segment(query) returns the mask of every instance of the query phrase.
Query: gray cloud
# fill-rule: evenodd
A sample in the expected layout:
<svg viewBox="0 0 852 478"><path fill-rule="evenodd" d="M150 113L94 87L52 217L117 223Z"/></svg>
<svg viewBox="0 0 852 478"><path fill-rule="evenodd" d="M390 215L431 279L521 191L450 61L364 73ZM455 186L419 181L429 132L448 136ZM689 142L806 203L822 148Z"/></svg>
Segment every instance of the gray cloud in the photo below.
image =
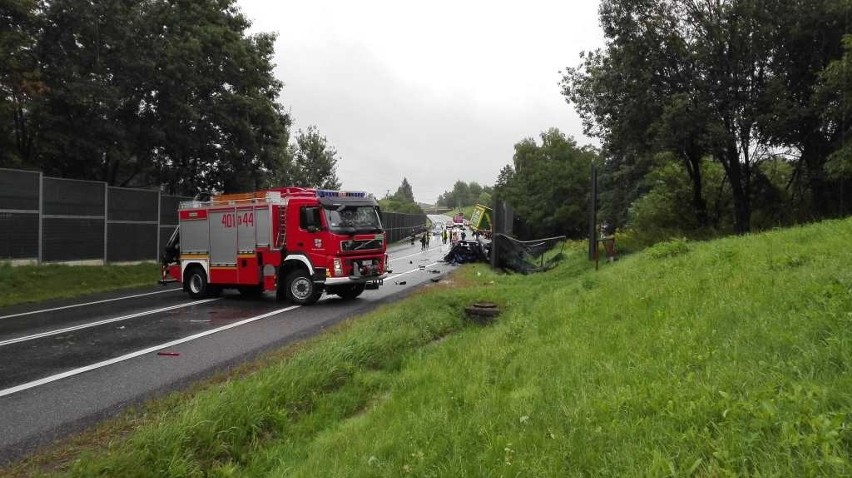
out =
<svg viewBox="0 0 852 478"><path fill-rule="evenodd" d="M577 63L581 44L594 45L599 38L586 32L596 30L596 2L584 7L585 14L563 19L567 28L561 32L541 32L546 25L525 25L523 15L538 19L537 11L503 10L490 4L498 23L468 28L464 18L454 20L450 29L429 29L421 23L411 23L412 34L405 27L368 16L379 9L360 10L334 11L328 8L341 2L321 1L317 11L301 11L292 4L289 9L258 0L239 0L244 12L260 31L279 31L276 47L276 74L285 84L282 101L291 108L297 129L315 124L339 152L338 175L347 189L363 189L382 197L388 189L392 194L406 177L418 201L434 203L438 195L451 188L457 180L493 185L502 166L511 163L514 144L526 137L535 137L548 127L556 127L586 144L578 117L558 92L559 69ZM299 25L295 29L283 28L270 13L277 8L292 12L286 25ZM507 39L500 36L503 24L513 27ZM532 6L558 6L558 2L536 1ZM553 45L551 38L563 39L574 46ZM380 12L400 16L410 11ZM568 25L572 21L582 21L582 27ZM467 16L477 12L467 9Z"/></svg>

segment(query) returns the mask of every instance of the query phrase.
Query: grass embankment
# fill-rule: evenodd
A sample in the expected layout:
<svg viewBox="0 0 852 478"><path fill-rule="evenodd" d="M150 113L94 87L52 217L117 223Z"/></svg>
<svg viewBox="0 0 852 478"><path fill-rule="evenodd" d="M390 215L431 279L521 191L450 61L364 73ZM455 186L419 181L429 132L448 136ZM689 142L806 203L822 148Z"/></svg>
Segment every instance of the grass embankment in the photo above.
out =
<svg viewBox="0 0 852 478"><path fill-rule="evenodd" d="M170 410L153 416L132 435L77 460L69 474L76 476L515 476L850 476L852 392L852 253L847 246L852 220L703 243L668 242L594 271L579 248L554 271L530 276L498 275L483 266L465 266L454 276L455 286L433 288L307 343L246 378L214 385ZM499 303L504 313L489 327L468 325L460 310L474 300L490 300Z"/></svg>
<svg viewBox="0 0 852 478"><path fill-rule="evenodd" d="M86 266L46 265L13 267L8 264L0 263L0 307L22 303L72 297L88 294L124 288L156 284L160 276L160 265L152 263L128 265Z"/></svg>

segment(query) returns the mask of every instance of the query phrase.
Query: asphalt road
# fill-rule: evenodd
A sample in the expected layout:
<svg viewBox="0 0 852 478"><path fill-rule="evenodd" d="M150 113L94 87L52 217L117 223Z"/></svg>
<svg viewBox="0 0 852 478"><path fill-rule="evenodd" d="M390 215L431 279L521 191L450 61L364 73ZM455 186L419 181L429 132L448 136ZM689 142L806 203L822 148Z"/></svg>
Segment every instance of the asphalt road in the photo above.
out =
<svg viewBox="0 0 852 478"><path fill-rule="evenodd" d="M364 313L384 303L399 300L417 288L442 278L453 267L440 261L448 249L434 236L429 251L420 251L420 243L395 245L389 249L392 273L379 290L365 292L357 299L346 302L334 296L324 296L316 305L300 307L276 301L272 293L251 300L228 292L220 298L194 301L174 285L99 295L77 300L0 309L0 464L27 454L38 447L81 430L114 415L126 407L169 392L258 356L263 352L309 337L350 317Z"/></svg>

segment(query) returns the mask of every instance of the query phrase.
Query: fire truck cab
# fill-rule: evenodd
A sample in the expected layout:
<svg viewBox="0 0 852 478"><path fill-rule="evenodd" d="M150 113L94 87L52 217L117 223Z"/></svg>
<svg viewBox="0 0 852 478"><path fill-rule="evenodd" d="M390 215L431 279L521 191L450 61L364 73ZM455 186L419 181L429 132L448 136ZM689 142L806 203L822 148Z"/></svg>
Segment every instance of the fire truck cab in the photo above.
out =
<svg viewBox="0 0 852 478"><path fill-rule="evenodd" d="M366 289L378 289L387 273L386 236L382 226L377 201L365 193L289 187L283 187L251 193L216 195L204 201L196 200L181 203L179 207L179 226L168 242L163 256L162 283L179 281L193 299L217 295L225 288L234 288L247 295L259 295L266 291L275 291L278 298L305 305L315 303L324 292L352 300Z"/></svg>

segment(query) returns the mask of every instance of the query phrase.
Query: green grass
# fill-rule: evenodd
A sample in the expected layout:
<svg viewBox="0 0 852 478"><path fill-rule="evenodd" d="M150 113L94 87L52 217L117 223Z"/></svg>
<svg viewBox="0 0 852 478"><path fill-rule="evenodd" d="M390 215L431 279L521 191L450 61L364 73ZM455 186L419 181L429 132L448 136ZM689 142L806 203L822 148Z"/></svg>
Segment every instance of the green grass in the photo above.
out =
<svg viewBox="0 0 852 478"><path fill-rule="evenodd" d="M845 245L852 233L852 219L709 242L672 241L594 269L580 243L555 270L530 276L496 274L482 265L466 265L449 280L274 357L250 376L211 385L196 395L142 421L137 432L78 458L66 472L72 476L453 476L852 476L852 373L852 253ZM470 325L460 312L467 303L485 300L496 302L504 312L492 326Z"/></svg>
<svg viewBox="0 0 852 478"><path fill-rule="evenodd" d="M73 297L93 293L124 288L156 284L160 277L160 265L152 263L128 265L86 266L47 265L13 267L4 263L0 264L0 307L29 302L35 302L53 299Z"/></svg>

